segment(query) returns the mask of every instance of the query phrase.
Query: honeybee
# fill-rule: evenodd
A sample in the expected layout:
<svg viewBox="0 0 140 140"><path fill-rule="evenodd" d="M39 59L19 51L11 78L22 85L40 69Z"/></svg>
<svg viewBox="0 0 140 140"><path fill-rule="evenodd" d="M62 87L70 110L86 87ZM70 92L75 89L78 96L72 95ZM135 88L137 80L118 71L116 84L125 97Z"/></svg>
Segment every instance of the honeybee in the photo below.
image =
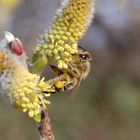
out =
<svg viewBox="0 0 140 140"><path fill-rule="evenodd" d="M71 98L75 97L76 94L82 79L85 79L88 75L90 71L90 62L92 59L91 54L87 51L81 47L79 45L78 48L78 53L73 55L72 57L72 61L68 63L68 69L60 69L57 67L53 65L50 65L51 69L58 75L53 79L49 80L48 82L52 83L52 86L56 89L54 90L60 92L58 91L66 90L70 91L70 96Z"/></svg>

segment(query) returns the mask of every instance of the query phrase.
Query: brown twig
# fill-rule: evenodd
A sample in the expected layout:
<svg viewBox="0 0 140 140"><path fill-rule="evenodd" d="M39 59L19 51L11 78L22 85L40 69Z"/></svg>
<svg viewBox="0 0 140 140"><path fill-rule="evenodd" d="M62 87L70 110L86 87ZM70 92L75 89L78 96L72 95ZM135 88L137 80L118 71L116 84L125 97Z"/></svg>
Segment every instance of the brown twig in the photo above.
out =
<svg viewBox="0 0 140 140"><path fill-rule="evenodd" d="M54 140L54 135L52 129L51 123L50 122L50 118L47 111L43 110L41 112L41 121L39 125L38 129L40 133L40 138L41 136L40 140Z"/></svg>

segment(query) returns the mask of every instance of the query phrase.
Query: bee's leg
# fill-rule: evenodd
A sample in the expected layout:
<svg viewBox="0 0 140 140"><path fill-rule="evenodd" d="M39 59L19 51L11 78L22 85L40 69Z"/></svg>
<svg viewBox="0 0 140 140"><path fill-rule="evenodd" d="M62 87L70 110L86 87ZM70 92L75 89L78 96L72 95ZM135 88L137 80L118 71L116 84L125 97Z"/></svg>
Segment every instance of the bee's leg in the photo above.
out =
<svg viewBox="0 0 140 140"><path fill-rule="evenodd" d="M69 81L65 84L64 89L65 90L69 91L73 88L74 82L75 81Z"/></svg>
<svg viewBox="0 0 140 140"><path fill-rule="evenodd" d="M65 83L67 83L67 81L61 80L57 77L57 78L52 79L48 81L47 81L50 86L49 87L46 91L43 91L43 93L48 94L56 94L62 92L60 91L64 91Z"/></svg>
<svg viewBox="0 0 140 140"><path fill-rule="evenodd" d="M57 67L53 65L49 65L52 70L57 74L59 75L63 74L63 71Z"/></svg>

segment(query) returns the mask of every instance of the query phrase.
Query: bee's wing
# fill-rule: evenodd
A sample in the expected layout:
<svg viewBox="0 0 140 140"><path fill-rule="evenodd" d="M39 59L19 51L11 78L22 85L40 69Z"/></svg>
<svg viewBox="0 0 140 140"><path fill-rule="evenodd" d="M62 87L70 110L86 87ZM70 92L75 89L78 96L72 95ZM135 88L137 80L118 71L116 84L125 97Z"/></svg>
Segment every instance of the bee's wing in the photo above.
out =
<svg viewBox="0 0 140 140"><path fill-rule="evenodd" d="M82 76L78 79L75 79L76 81L74 86L71 90L70 92L69 99L72 99L73 100L75 96L76 95L81 82L83 75L80 75Z"/></svg>

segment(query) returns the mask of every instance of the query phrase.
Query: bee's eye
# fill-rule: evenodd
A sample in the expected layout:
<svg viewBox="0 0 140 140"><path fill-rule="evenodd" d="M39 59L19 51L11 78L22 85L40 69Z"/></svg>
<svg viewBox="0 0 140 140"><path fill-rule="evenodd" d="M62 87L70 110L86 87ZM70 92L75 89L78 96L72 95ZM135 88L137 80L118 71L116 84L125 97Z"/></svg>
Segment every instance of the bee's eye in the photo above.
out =
<svg viewBox="0 0 140 140"><path fill-rule="evenodd" d="M9 43L9 46L12 52L13 52L17 55L19 56L23 54L24 53L23 46L20 40L16 38L14 40Z"/></svg>
<svg viewBox="0 0 140 140"><path fill-rule="evenodd" d="M79 57L85 60L86 58L87 60L87 55L85 54L79 54Z"/></svg>

